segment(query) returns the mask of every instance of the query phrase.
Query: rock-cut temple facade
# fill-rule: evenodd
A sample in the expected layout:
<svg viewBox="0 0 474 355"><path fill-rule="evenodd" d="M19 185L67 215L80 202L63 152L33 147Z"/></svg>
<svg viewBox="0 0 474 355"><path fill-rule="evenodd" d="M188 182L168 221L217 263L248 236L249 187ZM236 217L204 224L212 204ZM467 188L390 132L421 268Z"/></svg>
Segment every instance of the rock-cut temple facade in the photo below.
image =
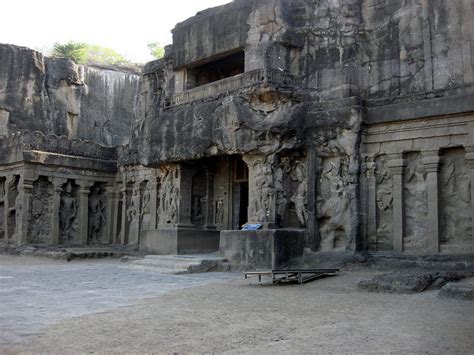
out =
<svg viewBox="0 0 474 355"><path fill-rule="evenodd" d="M146 64L140 73L120 68L76 65L67 59L49 59L34 51L9 45L0 45L0 239L13 244L78 245L115 244L133 246L152 254L180 254L216 251L237 263L256 263L271 251L277 259L301 254L304 247L316 251L341 250L419 254L474 254L474 3L469 0L237 0L226 5L205 10L173 28L173 44L167 47L164 58ZM241 231L246 222L262 225L258 231Z"/></svg>

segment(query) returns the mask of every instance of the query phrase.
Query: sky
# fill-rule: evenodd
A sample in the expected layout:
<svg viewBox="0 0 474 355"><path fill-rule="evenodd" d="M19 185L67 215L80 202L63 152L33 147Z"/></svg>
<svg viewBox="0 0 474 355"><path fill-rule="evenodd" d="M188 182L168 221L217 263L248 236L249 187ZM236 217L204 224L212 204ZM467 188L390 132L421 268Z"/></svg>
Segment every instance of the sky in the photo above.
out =
<svg viewBox="0 0 474 355"><path fill-rule="evenodd" d="M149 53L147 43L159 42L164 45L172 43L171 31L177 23L186 19L207 8L231 2L231 0L81 0L77 1L65 0L0 0L0 11L2 15L0 22L0 43L6 43L24 46L43 51L51 47L55 42L64 43L71 41L90 43L112 48L133 62L144 63L153 59Z"/></svg>

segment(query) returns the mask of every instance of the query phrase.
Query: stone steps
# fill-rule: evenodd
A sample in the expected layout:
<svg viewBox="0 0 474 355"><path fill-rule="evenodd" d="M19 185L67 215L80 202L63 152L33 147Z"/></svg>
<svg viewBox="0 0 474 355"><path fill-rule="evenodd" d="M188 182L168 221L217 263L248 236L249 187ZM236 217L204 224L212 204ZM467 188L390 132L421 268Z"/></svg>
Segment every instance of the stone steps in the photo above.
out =
<svg viewBox="0 0 474 355"><path fill-rule="evenodd" d="M195 255L191 256L187 255L147 255L142 259L130 260L128 263L129 267L137 269L165 274L176 274L197 273L210 271L214 271L220 262L224 261L224 259L219 258L215 255Z"/></svg>

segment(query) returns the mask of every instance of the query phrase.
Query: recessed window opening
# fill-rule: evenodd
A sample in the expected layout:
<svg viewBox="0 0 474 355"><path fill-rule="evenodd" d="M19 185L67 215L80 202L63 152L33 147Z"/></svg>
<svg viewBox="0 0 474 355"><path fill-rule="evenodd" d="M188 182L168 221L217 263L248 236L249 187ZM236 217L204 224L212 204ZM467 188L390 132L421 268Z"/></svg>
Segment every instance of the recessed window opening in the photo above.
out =
<svg viewBox="0 0 474 355"><path fill-rule="evenodd" d="M238 52L227 56L204 64L187 69L187 73L186 89L190 89L240 74L244 72L244 50Z"/></svg>

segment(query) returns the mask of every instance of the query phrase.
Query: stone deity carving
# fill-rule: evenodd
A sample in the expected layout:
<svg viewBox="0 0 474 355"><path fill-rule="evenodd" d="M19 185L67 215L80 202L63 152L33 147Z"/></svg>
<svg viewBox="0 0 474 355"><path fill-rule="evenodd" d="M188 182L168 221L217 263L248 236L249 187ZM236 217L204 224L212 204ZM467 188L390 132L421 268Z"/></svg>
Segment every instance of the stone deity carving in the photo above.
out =
<svg viewBox="0 0 474 355"><path fill-rule="evenodd" d="M291 178L293 181L298 183L298 187L290 199L294 203L299 221L302 228L306 228L307 218L307 205L306 201L307 191L307 179L306 168L302 162L296 161L294 166L291 172Z"/></svg>
<svg viewBox="0 0 474 355"><path fill-rule="evenodd" d="M77 233L77 220L78 204L77 200L73 194L73 187L71 181L68 181L65 186L63 194L61 194L59 217L60 234L61 236L62 242L69 242L74 239Z"/></svg>
<svg viewBox="0 0 474 355"><path fill-rule="evenodd" d="M91 193L89 199L89 238L91 243L101 243L101 233L106 221L105 214L105 204L101 195L102 189L96 187Z"/></svg>
<svg viewBox="0 0 474 355"><path fill-rule="evenodd" d="M177 186L175 186L174 175L175 171L171 169L164 170L162 177L162 183L160 191L160 202L158 211L159 223L162 224L173 224L177 223L178 217L178 206L179 190Z"/></svg>
<svg viewBox="0 0 474 355"><path fill-rule="evenodd" d="M144 229L149 229L150 219L150 198L151 200L150 192L149 187L150 189L150 183L148 183L143 193L140 219L141 219L141 228Z"/></svg>

